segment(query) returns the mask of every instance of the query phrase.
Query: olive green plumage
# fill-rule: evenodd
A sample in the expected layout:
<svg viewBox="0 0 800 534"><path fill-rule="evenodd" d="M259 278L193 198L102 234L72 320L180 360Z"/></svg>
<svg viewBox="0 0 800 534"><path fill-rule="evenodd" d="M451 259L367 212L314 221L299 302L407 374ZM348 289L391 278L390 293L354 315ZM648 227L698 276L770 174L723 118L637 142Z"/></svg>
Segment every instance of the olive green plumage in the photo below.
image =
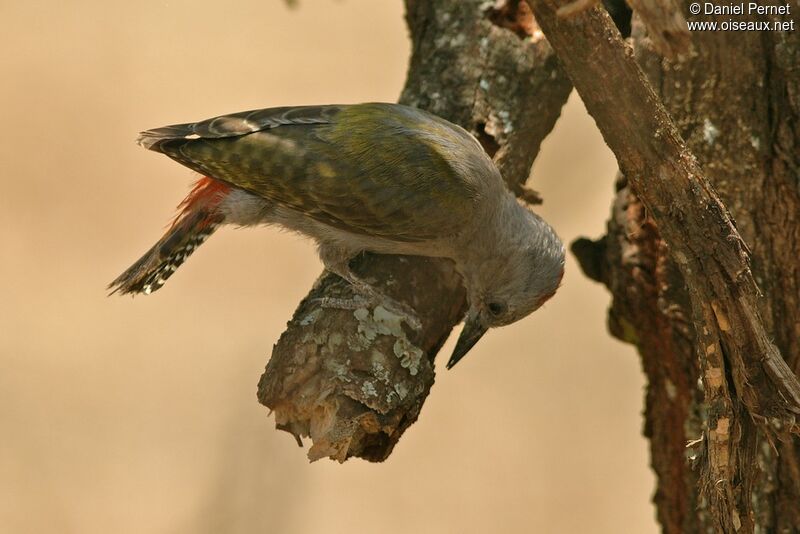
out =
<svg viewBox="0 0 800 534"><path fill-rule="evenodd" d="M325 224L356 233L405 241L422 241L453 234L460 230L463 218L470 216L476 201L476 186L454 166L454 158L474 158L475 141L466 131L455 129L437 117L387 104L274 109L272 113L257 118L282 125L240 136L228 136L229 132L201 123L190 130L208 132L200 139L172 139L160 142L158 149L186 166L287 207L297 210ZM315 119L312 123L296 122L299 110L301 119ZM436 143L423 143L426 138L438 139ZM467 153L462 147L465 142L471 150ZM478 158L486 158L480 151Z"/></svg>
<svg viewBox="0 0 800 534"><path fill-rule="evenodd" d="M195 247L181 247L182 243L198 243L220 224L276 224L314 238L326 268L348 280L363 298L357 301L328 300L327 305L344 306L380 304L402 316L415 328L420 327L412 310L382 295L350 271L349 260L361 251L451 258L465 281L470 307L449 367L459 360L489 328L509 324L530 314L554 294L563 275L564 247L550 225L518 203L505 186L497 168L473 136L460 127L424 111L395 104L372 104L275 108L231 114L197 122L149 130L140 134L139 143L149 149L161 152L205 176L185 200L175 224L151 250L111 284L114 289L123 293L149 293L157 290Z"/></svg>

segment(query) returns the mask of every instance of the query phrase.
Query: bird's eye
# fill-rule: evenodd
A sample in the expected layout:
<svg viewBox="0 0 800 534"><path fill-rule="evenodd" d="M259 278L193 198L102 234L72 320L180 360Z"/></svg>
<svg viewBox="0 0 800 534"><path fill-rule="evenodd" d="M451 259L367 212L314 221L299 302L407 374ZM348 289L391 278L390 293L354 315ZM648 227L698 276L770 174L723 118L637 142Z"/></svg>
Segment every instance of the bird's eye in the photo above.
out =
<svg viewBox="0 0 800 534"><path fill-rule="evenodd" d="M488 309L491 315L496 316L503 314L506 310L505 304L498 302L490 302L488 305Z"/></svg>

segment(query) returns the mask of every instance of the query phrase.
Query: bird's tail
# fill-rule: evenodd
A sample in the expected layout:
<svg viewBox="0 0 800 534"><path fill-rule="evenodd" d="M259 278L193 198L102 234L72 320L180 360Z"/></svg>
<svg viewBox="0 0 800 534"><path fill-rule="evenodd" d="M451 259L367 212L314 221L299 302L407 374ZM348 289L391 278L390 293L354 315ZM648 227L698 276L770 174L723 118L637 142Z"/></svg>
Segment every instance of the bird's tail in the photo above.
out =
<svg viewBox="0 0 800 534"><path fill-rule="evenodd" d="M147 252L108 286L112 294L144 293L149 294L159 289L165 282L196 248L208 238L226 218L218 206L230 191L229 186L212 178L204 177L197 182L189 194L178 207L179 212L162 238Z"/></svg>

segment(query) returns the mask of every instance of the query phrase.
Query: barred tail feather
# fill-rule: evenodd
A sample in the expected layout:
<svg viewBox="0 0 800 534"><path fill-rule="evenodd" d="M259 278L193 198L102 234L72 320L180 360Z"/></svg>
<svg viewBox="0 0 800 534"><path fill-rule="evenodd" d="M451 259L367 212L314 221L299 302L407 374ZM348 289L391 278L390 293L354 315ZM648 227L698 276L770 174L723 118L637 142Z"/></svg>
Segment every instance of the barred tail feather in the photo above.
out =
<svg viewBox="0 0 800 534"><path fill-rule="evenodd" d="M197 183L192 191L179 206L180 212L165 235L147 252L108 286L112 294L118 293L123 294L149 294L159 289L195 249L207 239L224 221L224 216L216 207L229 190L227 186L209 178L203 178Z"/></svg>

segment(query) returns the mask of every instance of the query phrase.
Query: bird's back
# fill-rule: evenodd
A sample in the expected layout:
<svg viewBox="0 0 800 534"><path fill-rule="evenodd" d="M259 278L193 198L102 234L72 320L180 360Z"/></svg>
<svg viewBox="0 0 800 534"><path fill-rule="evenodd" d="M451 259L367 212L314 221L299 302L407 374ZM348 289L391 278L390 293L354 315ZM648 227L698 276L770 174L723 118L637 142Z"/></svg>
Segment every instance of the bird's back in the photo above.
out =
<svg viewBox="0 0 800 534"><path fill-rule="evenodd" d="M276 108L231 114L195 123L171 126L142 132L139 143L148 148L164 153L188 167L324 223L353 233L409 242L431 240L458 232L471 220L482 194L502 183L494 165L474 138L464 130L440 118L417 109L399 105L374 103L354 105Z"/></svg>

